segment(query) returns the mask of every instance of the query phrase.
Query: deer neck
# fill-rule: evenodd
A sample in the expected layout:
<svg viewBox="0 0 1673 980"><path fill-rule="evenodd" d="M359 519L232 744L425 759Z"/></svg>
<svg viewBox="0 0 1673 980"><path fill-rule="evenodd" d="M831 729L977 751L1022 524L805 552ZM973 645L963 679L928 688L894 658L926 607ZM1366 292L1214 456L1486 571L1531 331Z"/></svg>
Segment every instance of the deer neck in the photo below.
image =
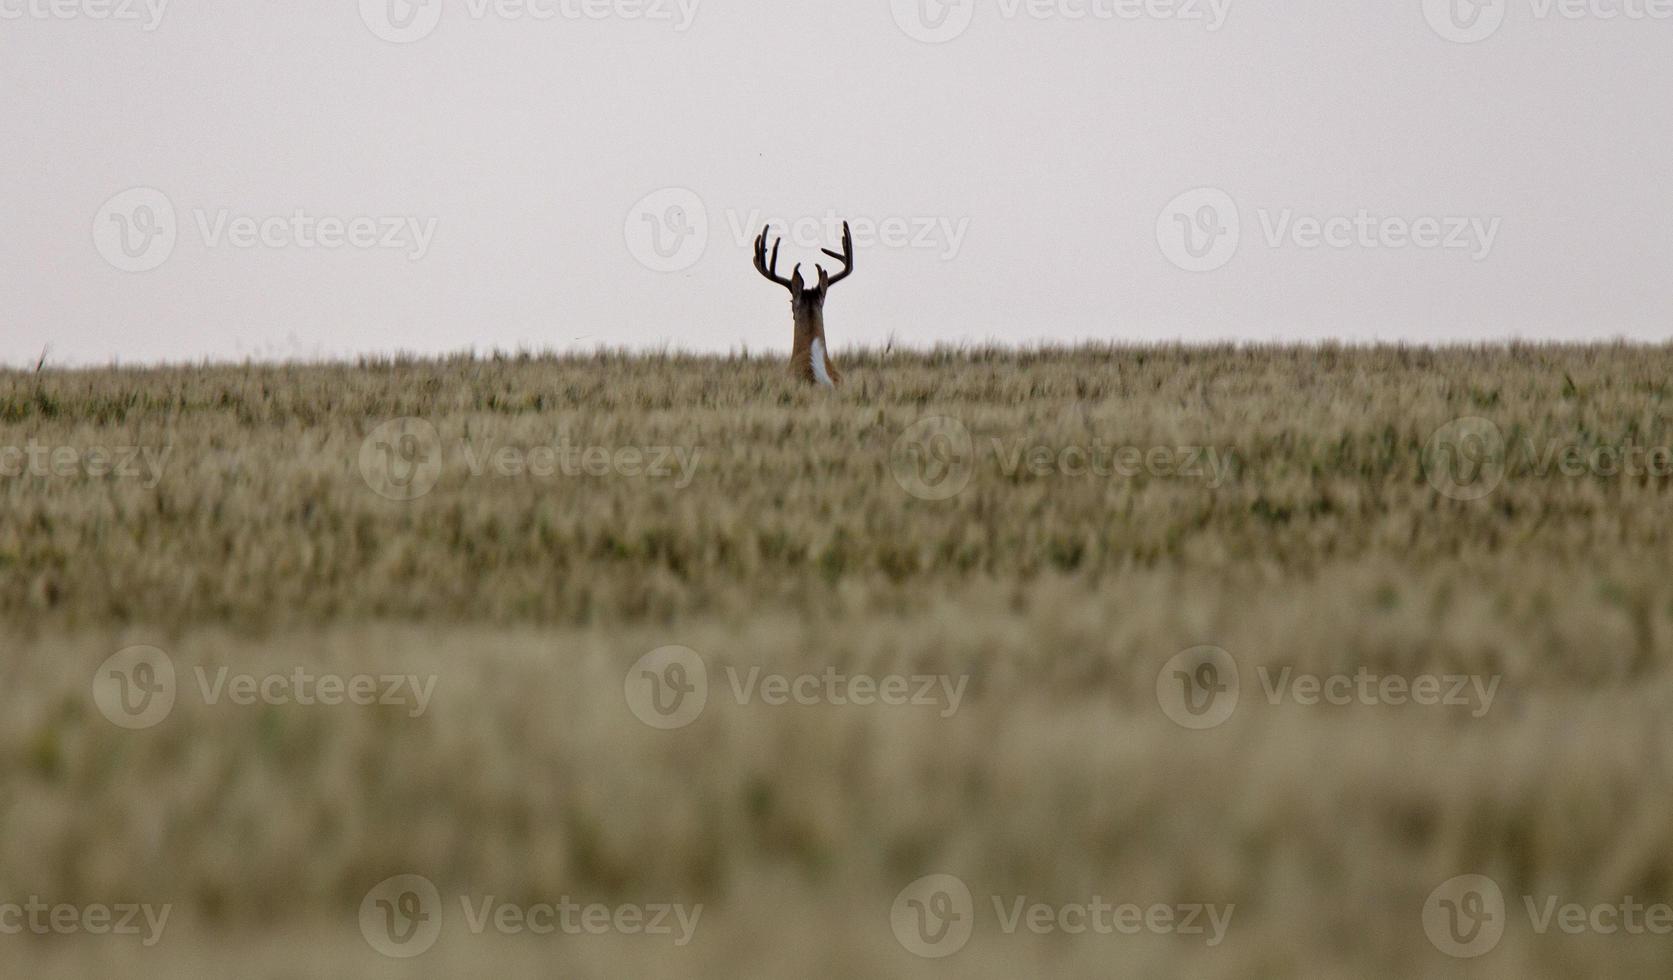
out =
<svg viewBox="0 0 1673 980"><path fill-rule="evenodd" d="M818 339L823 347L825 341L822 310L814 308L795 309L794 314L795 331L794 342L795 352L799 354L810 350L814 341Z"/></svg>

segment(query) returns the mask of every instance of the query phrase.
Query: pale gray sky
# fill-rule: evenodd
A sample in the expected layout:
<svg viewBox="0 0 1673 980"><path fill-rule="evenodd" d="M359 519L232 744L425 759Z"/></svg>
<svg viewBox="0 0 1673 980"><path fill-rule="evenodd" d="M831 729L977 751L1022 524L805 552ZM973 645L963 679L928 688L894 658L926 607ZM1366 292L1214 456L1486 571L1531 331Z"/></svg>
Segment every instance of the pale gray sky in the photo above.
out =
<svg viewBox="0 0 1673 980"><path fill-rule="evenodd" d="M788 348L788 297L750 269L749 242L765 218L805 221L783 262L815 261L819 223L831 214L856 221L858 272L835 290L826 314L833 349L885 342L1282 339L1665 338L1673 327L1667 161L1673 154L1673 0L961 0L285 0L0 0L0 127L13 150L0 194L0 360L70 364L613 344L719 350Z"/></svg>

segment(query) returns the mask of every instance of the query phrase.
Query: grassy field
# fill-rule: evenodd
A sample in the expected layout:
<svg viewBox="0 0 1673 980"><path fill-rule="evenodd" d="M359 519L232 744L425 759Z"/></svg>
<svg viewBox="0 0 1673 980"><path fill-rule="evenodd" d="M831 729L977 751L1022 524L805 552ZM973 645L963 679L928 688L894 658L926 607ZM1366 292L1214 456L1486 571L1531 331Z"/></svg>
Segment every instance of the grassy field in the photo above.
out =
<svg viewBox="0 0 1673 980"><path fill-rule="evenodd" d="M1664 977L1673 934L1673 346L1476 348L1109 348L847 354L837 394L794 387L777 359L611 356L0 373L0 955L19 976L487 976ZM133 929L106 936L102 916L136 909Z"/></svg>

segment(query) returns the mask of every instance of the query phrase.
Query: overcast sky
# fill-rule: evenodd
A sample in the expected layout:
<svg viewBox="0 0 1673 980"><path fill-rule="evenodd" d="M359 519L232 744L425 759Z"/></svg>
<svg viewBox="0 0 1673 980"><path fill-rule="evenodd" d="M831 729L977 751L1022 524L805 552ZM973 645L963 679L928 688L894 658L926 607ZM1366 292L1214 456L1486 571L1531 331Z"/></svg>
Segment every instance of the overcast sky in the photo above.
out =
<svg viewBox="0 0 1673 980"><path fill-rule="evenodd" d="M788 297L750 268L754 227L773 219L788 233L781 272L836 243L835 219L855 222L857 273L833 291L826 322L833 349L886 342L1265 340L1665 339L1673 329L1673 196L1667 184L1673 149L1673 0L1056 0L284 0L0 0L0 128L11 151L0 194L0 360L73 364L611 345L788 349Z"/></svg>

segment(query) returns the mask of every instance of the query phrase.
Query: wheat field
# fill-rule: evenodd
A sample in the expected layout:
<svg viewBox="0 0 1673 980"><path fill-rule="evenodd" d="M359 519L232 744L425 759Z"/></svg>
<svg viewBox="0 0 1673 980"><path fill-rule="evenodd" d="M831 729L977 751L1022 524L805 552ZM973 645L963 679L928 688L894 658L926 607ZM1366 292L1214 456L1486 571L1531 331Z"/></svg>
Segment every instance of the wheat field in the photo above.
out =
<svg viewBox="0 0 1673 980"><path fill-rule="evenodd" d="M0 759L0 946L14 976L468 976L1663 977L1673 936L1673 530L1673 347L1512 345L1463 348L1133 347L846 352L835 394L793 385L778 358L612 354L0 373ZM120 935L103 916L138 910Z"/></svg>

